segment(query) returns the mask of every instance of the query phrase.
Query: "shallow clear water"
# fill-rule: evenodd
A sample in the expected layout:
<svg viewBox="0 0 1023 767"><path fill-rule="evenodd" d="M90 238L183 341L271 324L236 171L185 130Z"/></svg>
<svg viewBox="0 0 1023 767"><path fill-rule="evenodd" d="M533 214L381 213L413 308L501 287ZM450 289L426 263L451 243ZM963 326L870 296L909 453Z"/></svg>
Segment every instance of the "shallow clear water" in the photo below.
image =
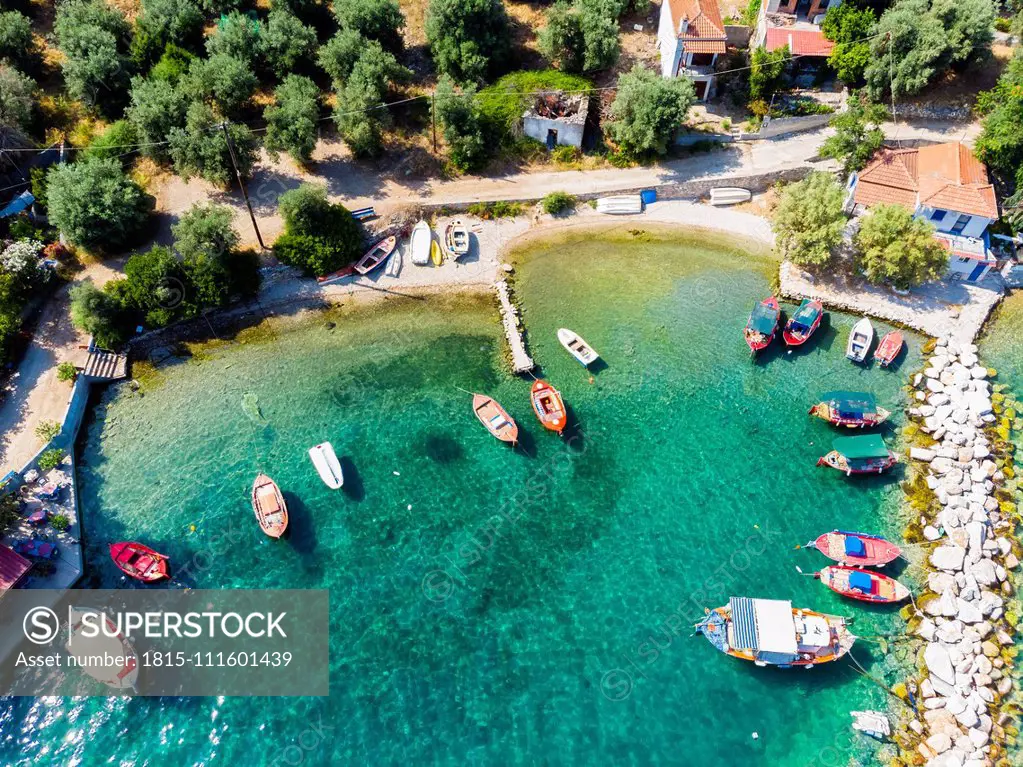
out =
<svg viewBox="0 0 1023 767"><path fill-rule="evenodd" d="M895 613L846 603L798 572L824 565L822 556L793 548L834 526L897 535L898 475L854 481L814 465L835 433L805 412L820 392L840 388L867 389L898 412L905 375L919 365L918 337L898 369L860 368L843 359L844 340L855 319L833 313L806 350L786 356L779 346L752 362L741 333L751 305L769 292L770 261L736 252L720 241L623 235L575 236L518 253L515 283L533 355L570 404L574 426L567 441L542 431L529 409L527 382L509 375L493 297L389 301L368 311L341 310L292 326L272 319L274 332L164 367L142 396L121 388L104 396L83 438L80 473L93 585L118 586L120 576L104 553L109 540L139 539L168 554L189 583L200 587L330 588L332 609L332 695L326 699L17 700L0 723L0 759L7 763L270 764L401 763L846 765L870 757L858 740L850 751L848 710L885 705L884 693L845 662L808 671L759 669L719 654L701 637L690 638L691 624L731 594L787 598L802 606L856 616L860 635L892 632L901 625ZM247 494L256 472L265 470L282 486L292 513L292 536L280 544L265 540L252 519ZM518 451L494 441L476 421L463 390L488 392L505 405L525 433ZM325 438L345 456L346 491L332 494L318 479L304 451ZM556 342L560 325L582 333L607 362L590 377ZM862 642L853 653L873 673L895 681L877 644Z"/></svg>

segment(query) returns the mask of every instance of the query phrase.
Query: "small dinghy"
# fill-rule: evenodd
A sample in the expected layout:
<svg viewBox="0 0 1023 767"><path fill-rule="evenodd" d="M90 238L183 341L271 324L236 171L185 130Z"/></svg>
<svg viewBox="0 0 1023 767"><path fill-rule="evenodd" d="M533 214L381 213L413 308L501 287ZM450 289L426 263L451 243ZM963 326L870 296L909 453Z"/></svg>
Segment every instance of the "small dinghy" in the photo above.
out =
<svg viewBox="0 0 1023 767"><path fill-rule="evenodd" d="M398 277L402 266L402 254L401 249L396 247L392 253L388 262L385 272L386 276L394 278Z"/></svg>
<svg viewBox="0 0 1023 767"><path fill-rule="evenodd" d="M143 582L153 582L168 578L168 557L157 552L142 544L135 542L120 542L109 545L109 549L111 557L117 567L128 576Z"/></svg>
<svg viewBox="0 0 1023 767"><path fill-rule="evenodd" d="M820 301L804 299L795 313L786 323L783 333L783 339L786 345L795 347L804 344L818 328L823 316L823 306Z"/></svg>
<svg viewBox="0 0 1023 767"><path fill-rule="evenodd" d="M878 740L885 740L891 736L891 723L886 713L875 711L851 711L850 713L854 720L852 728Z"/></svg>
<svg viewBox="0 0 1023 767"><path fill-rule="evenodd" d="M567 351L583 365L588 366L599 358L599 354L578 335L575 332L565 328L560 328L557 332L557 336L559 341Z"/></svg>
<svg viewBox="0 0 1023 767"><path fill-rule="evenodd" d="M861 318L854 326L849 336L846 353L846 357L855 362L861 363L865 361L874 338L874 330L870 321L868 318Z"/></svg>
<svg viewBox="0 0 1023 767"><path fill-rule="evenodd" d="M855 567L840 565L833 565L824 568L815 574L815 578L819 579L823 584L840 595L861 601L883 604L894 604L909 598L910 592L908 588L893 578L879 573Z"/></svg>
<svg viewBox="0 0 1023 767"><path fill-rule="evenodd" d="M895 560L901 555L901 549L896 545L880 537L861 533L836 530L820 535L817 539L806 544L805 548L815 548L825 556L842 565L850 565L862 567L881 566Z"/></svg>
<svg viewBox="0 0 1023 767"><path fill-rule="evenodd" d="M547 429L561 434L567 425L567 413L562 396L559 391L542 378L534 382L531 391L531 402L535 413L543 426Z"/></svg>
<svg viewBox="0 0 1023 767"><path fill-rule="evenodd" d="M880 474L895 464L898 460L896 455L888 449L880 435L861 435L852 437L839 437L834 439L832 445L833 449L818 460L817 466L825 465L850 475L857 474Z"/></svg>
<svg viewBox="0 0 1023 767"><path fill-rule="evenodd" d="M754 355L768 346L773 339L780 319L780 308L777 299L772 296L757 304L751 313L744 330L745 341Z"/></svg>
<svg viewBox="0 0 1023 767"><path fill-rule="evenodd" d="M738 204L749 201L752 196L751 191L745 188L729 187L720 187L711 189L710 194L710 204L714 206L726 206Z"/></svg>
<svg viewBox="0 0 1023 767"><path fill-rule="evenodd" d="M286 530L289 522L287 507L280 489L270 477L261 473L256 478L252 488L251 499L253 511L262 530L265 534L273 538L280 538Z"/></svg>
<svg viewBox="0 0 1023 767"><path fill-rule="evenodd" d="M376 243L370 250L365 253L359 261L355 264L354 269L359 275L365 275L379 267L387 258L395 248L397 241L396 236L391 236Z"/></svg>
<svg viewBox="0 0 1023 767"><path fill-rule="evenodd" d="M470 242L468 229L461 219L454 219L446 226L444 234L444 242L445 248L450 256L456 260L469 253Z"/></svg>
<svg viewBox="0 0 1023 767"><path fill-rule="evenodd" d="M430 250L432 263L436 266L440 266L443 261L442 249L436 240L432 240Z"/></svg>
<svg viewBox="0 0 1023 767"><path fill-rule="evenodd" d="M425 221L421 220L414 227L411 234L409 248L411 260L414 265L423 266L429 263L432 240L432 233L429 224Z"/></svg>
<svg viewBox="0 0 1023 767"><path fill-rule="evenodd" d="M473 410L479 420L492 435L499 440L513 445L517 442L518 428L516 423L500 404L486 395L474 393L472 402Z"/></svg>
<svg viewBox="0 0 1023 767"><path fill-rule="evenodd" d="M324 442L309 449L308 454L322 481L330 488L335 490L341 488L343 484L342 468L330 442Z"/></svg>
<svg viewBox="0 0 1023 767"><path fill-rule="evenodd" d="M139 672L138 656L131 643L105 614L94 608L71 606L69 610L69 638L66 648L69 654L77 659L79 667L89 676L113 689L134 691ZM107 657L118 661L110 665L90 663L88 658ZM98 633L92 629L102 627ZM88 632L84 631L88 623Z"/></svg>
<svg viewBox="0 0 1023 767"><path fill-rule="evenodd" d="M836 426L851 428L868 428L882 424L891 416L890 411L878 406L872 394L861 392L837 391L823 394L823 400L809 409L809 415L816 416Z"/></svg>
<svg viewBox="0 0 1023 767"><path fill-rule="evenodd" d="M846 618L793 607L789 601L783 600L731 597L728 605L714 609L696 627L716 649L733 657L752 662L761 667L770 665L782 668L802 667L809 668L839 659L851 649L857 638L848 628Z"/></svg>
<svg viewBox="0 0 1023 767"><path fill-rule="evenodd" d="M598 199L596 205L596 212L605 214L616 215L638 214L643 211L643 202L640 195L617 195Z"/></svg>
<svg viewBox="0 0 1023 767"><path fill-rule="evenodd" d="M901 331L892 331L885 335L882 339L874 353L874 359L878 361L881 367L888 367L898 356L902 350L904 342Z"/></svg>

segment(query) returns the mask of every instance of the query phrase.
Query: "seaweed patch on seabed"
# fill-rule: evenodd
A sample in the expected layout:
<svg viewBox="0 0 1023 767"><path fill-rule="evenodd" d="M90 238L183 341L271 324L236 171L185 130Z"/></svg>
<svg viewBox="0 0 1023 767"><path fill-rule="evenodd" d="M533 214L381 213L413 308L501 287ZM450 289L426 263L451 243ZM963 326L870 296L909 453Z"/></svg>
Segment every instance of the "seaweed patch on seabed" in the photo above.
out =
<svg viewBox="0 0 1023 767"><path fill-rule="evenodd" d="M919 596L900 613L907 622L907 641L899 642L894 654L903 666L910 666L909 678L892 690L907 703L897 714L897 727L892 737L899 750L891 765L1009 765L1008 750L1017 744L1019 705L1015 682L1015 635L1021 612L1016 593L1021 552L1018 540L1020 487L1014 439L1023 434L1023 410L1006 385L996 382L997 371L981 366L975 345L939 340L926 346L927 366L911 376L909 418L903 434L910 465L909 476L904 483L907 549L924 576Z"/></svg>

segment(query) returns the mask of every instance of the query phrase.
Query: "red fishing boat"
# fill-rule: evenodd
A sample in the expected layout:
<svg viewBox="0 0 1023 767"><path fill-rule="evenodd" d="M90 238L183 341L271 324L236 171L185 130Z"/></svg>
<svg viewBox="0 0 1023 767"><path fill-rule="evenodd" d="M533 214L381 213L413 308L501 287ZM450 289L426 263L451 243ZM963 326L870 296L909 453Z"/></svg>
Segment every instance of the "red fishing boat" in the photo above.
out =
<svg viewBox="0 0 1023 767"><path fill-rule="evenodd" d="M892 331L884 336L874 353L874 359L877 360L882 367L887 367L897 358L901 351L904 343L903 337L901 331Z"/></svg>
<svg viewBox="0 0 1023 767"><path fill-rule="evenodd" d="M815 548L826 556L842 565L851 565L863 567L882 566L901 556L901 548L879 537L865 534L835 530L821 535L817 539L806 544L805 548Z"/></svg>
<svg viewBox="0 0 1023 767"><path fill-rule="evenodd" d="M777 299L772 296L757 304L751 313L744 331L746 343L754 354L767 347L774 338L780 318L780 309Z"/></svg>
<svg viewBox="0 0 1023 767"><path fill-rule="evenodd" d="M251 496L253 511L262 530L265 534L273 538L280 538L286 530L288 525L288 513L285 501L279 488L271 478L264 474L259 474L255 479Z"/></svg>
<svg viewBox="0 0 1023 767"><path fill-rule="evenodd" d="M339 270L329 274L317 277L316 279L318 284L323 284L346 277L351 276L356 273L355 266L349 265Z"/></svg>
<svg viewBox="0 0 1023 767"><path fill-rule="evenodd" d="M534 411L542 424L547 429L561 434L567 425L567 413L561 393L542 378L534 382L531 391L531 400Z"/></svg>
<svg viewBox="0 0 1023 767"><path fill-rule="evenodd" d="M513 445L517 442L518 432L518 427L516 423L502 406L490 397L478 393L473 395L473 410L479 420L492 435L499 440Z"/></svg>
<svg viewBox="0 0 1023 767"><path fill-rule="evenodd" d="M393 251L398 241L394 235L378 242L368 251L363 256L354 266L354 271L361 275L365 275L380 266Z"/></svg>
<svg viewBox="0 0 1023 767"><path fill-rule="evenodd" d="M807 341L820 325L823 315L823 306L820 301L807 299L803 299L798 309L786 324L783 333L783 340L787 346L800 346Z"/></svg>
<svg viewBox="0 0 1023 767"><path fill-rule="evenodd" d="M144 582L153 582L168 578L168 557L157 552L142 544L135 542L119 542L109 545L110 554L117 567L128 576Z"/></svg>
<svg viewBox="0 0 1023 767"><path fill-rule="evenodd" d="M908 588L893 578L876 572L849 566L836 565L826 567L815 574L815 578L840 595L866 602L891 604L903 601L911 596Z"/></svg>

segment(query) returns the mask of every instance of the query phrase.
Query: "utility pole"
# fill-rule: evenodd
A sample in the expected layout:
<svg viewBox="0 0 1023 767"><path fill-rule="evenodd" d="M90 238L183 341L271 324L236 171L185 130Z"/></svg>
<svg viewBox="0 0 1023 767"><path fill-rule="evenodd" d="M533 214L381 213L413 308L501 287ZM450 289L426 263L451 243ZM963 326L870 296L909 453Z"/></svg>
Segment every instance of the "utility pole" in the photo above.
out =
<svg viewBox="0 0 1023 767"><path fill-rule="evenodd" d="M432 123L433 145L433 150L435 154L437 151L436 116L436 96L434 92L431 97L432 107Z"/></svg>
<svg viewBox="0 0 1023 767"><path fill-rule="evenodd" d="M233 168L246 205L261 249L266 250L247 192L242 176L238 168L234 145L228 130L226 119L221 125L225 136Z"/></svg>

